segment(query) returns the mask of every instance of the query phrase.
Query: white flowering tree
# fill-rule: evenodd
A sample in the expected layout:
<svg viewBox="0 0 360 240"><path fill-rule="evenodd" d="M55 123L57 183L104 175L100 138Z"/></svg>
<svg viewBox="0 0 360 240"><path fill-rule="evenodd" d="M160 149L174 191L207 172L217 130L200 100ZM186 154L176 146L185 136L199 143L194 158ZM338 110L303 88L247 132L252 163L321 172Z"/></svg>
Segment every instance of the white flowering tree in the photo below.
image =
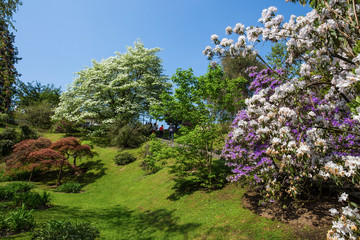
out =
<svg viewBox="0 0 360 240"><path fill-rule="evenodd" d="M127 120L135 119L147 112L151 104L158 104L158 98L161 92L169 87L167 79L163 74L163 69L161 64L161 60L156 54L161 50L158 48L148 49L144 47L143 43L138 40L135 42L133 47L128 47L127 52L123 54L117 53L115 57L111 57L100 62L92 61L93 65L78 72L74 81L62 95L60 103L55 111L54 120L58 120L64 118L70 121L78 122L86 118L94 118L105 123L112 123L117 118L121 118Z"/></svg>
<svg viewBox="0 0 360 240"><path fill-rule="evenodd" d="M259 42L266 41L277 42L282 40L286 41L288 55L287 64L297 61L302 62L298 76L293 77L290 81L283 77L283 70L267 69L259 72L255 69L250 69L250 75L255 78L250 88L256 93L246 101L246 110L239 113L233 123L232 130L223 152L234 173L228 179L232 181L246 180L254 184L267 201L274 201L284 198L303 200L311 195L311 188L319 187L321 194L321 187L328 183L331 187L336 183L340 190L342 185L353 186L359 183L360 151L360 114L359 88L360 74L360 26L359 22L360 4L358 0L320 0L311 2L316 8L304 16L292 16L288 22L284 22L284 16L276 14L276 6L263 10L260 20L261 26L246 27L240 23L226 29L227 34L238 34L238 39L226 38L219 40L218 35L212 35L211 39L216 47L206 47L204 54L211 58L228 53L234 56L251 54L256 55L255 45ZM333 224L333 228L328 234L328 239L354 239L360 236L358 229L360 216L355 205L343 208L339 220ZM341 194L340 201L347 200L347 194ZM333 209L332 214L338 213Z"/></svg>

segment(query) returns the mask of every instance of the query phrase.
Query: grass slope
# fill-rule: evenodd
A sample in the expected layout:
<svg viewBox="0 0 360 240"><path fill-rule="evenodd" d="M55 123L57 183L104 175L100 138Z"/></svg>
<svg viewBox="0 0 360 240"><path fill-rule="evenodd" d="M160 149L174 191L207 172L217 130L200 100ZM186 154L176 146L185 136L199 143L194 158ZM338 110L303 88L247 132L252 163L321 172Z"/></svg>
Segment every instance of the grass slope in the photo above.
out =
<svg viewBox="0 0 360 240"><path fill-rule="evenodd" d="M241 201L244 190L232 184L221 190L208 193L200 191L181 197L177 200L171 200L175 190L172 189L175 183L166 168L152 175L146 175L140 166L141 159L125 166L116 166L113 161L118 149L94 147L99 154L96 158L81 162L91 169L79 180L88 183L83 189L83 193L75 194L52 192L52 208L45 210L38 210L34 211L35 220L40 223L52 219L69 219L83 221L89 221L100 230L102 239L250 239L296 239L289 227L278 222L259 217L243 207ZM43 136L54 141L61 137L61 135L48 133ZM52 191L50 187L42 183L37 183L39 188ZM25 233L11 238L12 239L29 239ZM131 150L134 154L140 155L139 150Z"/></svg>

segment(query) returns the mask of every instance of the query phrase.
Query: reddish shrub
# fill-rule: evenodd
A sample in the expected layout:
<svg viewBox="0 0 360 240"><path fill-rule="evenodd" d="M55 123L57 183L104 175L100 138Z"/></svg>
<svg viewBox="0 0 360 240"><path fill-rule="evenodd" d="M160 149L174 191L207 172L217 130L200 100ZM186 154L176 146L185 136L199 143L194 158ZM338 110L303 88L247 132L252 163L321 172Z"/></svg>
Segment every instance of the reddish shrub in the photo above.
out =
<svg viewBox="0 0 360 240"><path fill-rule="evenodd" d="M73 159L73 163L76 168L76 161L85 157L89 157L91 158L95 156L96 152L92 151L89 145L81 145L81 141L74 137L66 137L68 138L63 138L52 144L51 148L56 150L63 154L68 160L71 156Z"/></svg>

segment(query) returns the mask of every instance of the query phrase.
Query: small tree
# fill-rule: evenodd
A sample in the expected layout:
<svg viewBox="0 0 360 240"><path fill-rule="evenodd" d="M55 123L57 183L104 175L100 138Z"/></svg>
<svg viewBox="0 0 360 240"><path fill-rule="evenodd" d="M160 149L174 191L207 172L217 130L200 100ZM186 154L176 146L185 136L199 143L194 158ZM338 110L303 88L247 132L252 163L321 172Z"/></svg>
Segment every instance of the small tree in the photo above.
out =
<svg viewBox="0 0 360 240"><path fill-rule="evenodd" d="M193 130L186 127L181 127L182 136L175 141L179 144L174 148L174 156L176 161L172 168L171 172L175 174L180 181L190 181L197 187L208 189L213 189L220 188L226 184L226 176L228 173L228 169L221 160L217 160L213 158L214 144L218 137L220 128L216 125L211 123L205 124L198 124Z"/></svg>
<svg viewBox="0 0 360 240"><path fill-rule="evenodd" d="M63 155L63 153L50 148L52 144L50 140L45 138L40 138L36 140L31 139L23 141L17 144L15 144L14 148L13 153L6 158L6 168L7 172L12 172L18 170L30 173L29 180L30 182L32 178L35 170L48 170L54 167L59 169L57 181L58 186L61 182L61 174L62 174L64 165L70 166L68 158Z"/></svg>
<svg viewBox="0 0 360 240"><path fill-rule="evenodd" d="M34 168L33 169L34 171L35 167L40 167L49 169L53 166L59 167L59 171L57 179L57 185L60 185L61 181L61 176L63 169L63 167L66 163L66 165L70 165L66 158L61 154L61 153L49 148L45 148L31 153L29 156L29 160L34 163L30 165Z"/></svg>
<svg viewBox="0 0 360 240"><path fill-rule="evenodd" d="M30 155L34 152L38 151L42 149L49 148L51 145L51 140L44 138L40 138L36 140L33 139L25 140L21 142L14 145L13 153L9 155L6 159L6 171L11 173L15 170L20 170L30 172L29 180L31 180L34 171L36 167L38 167L43 164L37 161L37 159L30 158Z"/></svg>
<svg viewBox="0 0 360 240"><path fill-rule="evenodd" d="M76 161L85 157L89 157L91 158L95 156L96 152L92 151L90 146L88 145L81 145L81 141L74 137L66 137L68 138L63 138L52 144L51 148L59 152L65 156L68 161L71 156L73 159L73 163L75 168L76 166Z"/></svg>

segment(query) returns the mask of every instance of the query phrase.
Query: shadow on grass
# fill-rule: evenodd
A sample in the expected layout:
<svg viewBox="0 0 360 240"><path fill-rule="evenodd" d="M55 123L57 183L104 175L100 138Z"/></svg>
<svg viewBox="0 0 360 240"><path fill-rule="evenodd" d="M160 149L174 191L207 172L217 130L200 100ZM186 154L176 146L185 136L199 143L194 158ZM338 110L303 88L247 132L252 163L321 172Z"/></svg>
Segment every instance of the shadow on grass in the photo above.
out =
<svg viewBox="0 0 360 240"><path fill-rule="evenodd" d="M212 165L212 185L209 184L210 180L206 177L210 174L204 173L192 173L187 176L189 177L180 177L174 179L175 183L172 189L176 191L169 196L166 198L173 201L179 200L182 196L190 195L199 190L203 190L209 192L221 189L225 187L227 183L226 177L232 173L229 167L225 165L225 159L214 159ZM172 170L173 173L176 173L176 170Z"/></svg>
<svg viewBox="0 0 360 240"><path fill-rule="evenodd" d="M79 168L83 173L79 175L74 180L84 185L86 185L94 182L98 179L105 175L105 171L107 170L103 161L99 159L98 160L94 160L88 161L79 165Z"/></svg>
<svg viewBox="0 0 360 240"><path fill-rule="evenodd" d="M100 160L93 160L82 163L79 166L78 164L79 172L77 175L71 168L65 168L62 174L61 183L69 182L78 182L85 186L86 185L94 182L98 179L105 175L106 168L104 163ZM38 175L34 177L33 181L38 181L44 184L49 185L55 185L57 180L58 170L54 170L56 171L51 171ZM29 177L23 177L23 180L27 180Z"/></svg>
<svg viewBox="0 0 360 240"><path fill-rule="evenodd" d="M111 208L94 210L85 210L74 207L55 207L51 209L52 217L61 218L66 217L71 219L75 218L91 222L98 225L102 225L101 229L113 231L113 235L117 235L117 239L139 239L143 240L150 239L170 239L175 235L179 235L188 240L188 234L197 228L202 224L194 223L179 224L178 221L179 221L178 217L174 216L174 211L169 211L165 209L160 209L153 211L145 211L143 212L131 210L119 205Z"/></svg>
<svg viewBox="0 0 360 240"><path fill-rule="evenodd" d="M174 187L171 189L174 189L176 191L166 198L170 200L173 201L179 200L182 197L184 196L193 194L196 191L200 190L201 188L198 182L193 180L178 178L180 179L174 179L175 183Z"/></svg>

